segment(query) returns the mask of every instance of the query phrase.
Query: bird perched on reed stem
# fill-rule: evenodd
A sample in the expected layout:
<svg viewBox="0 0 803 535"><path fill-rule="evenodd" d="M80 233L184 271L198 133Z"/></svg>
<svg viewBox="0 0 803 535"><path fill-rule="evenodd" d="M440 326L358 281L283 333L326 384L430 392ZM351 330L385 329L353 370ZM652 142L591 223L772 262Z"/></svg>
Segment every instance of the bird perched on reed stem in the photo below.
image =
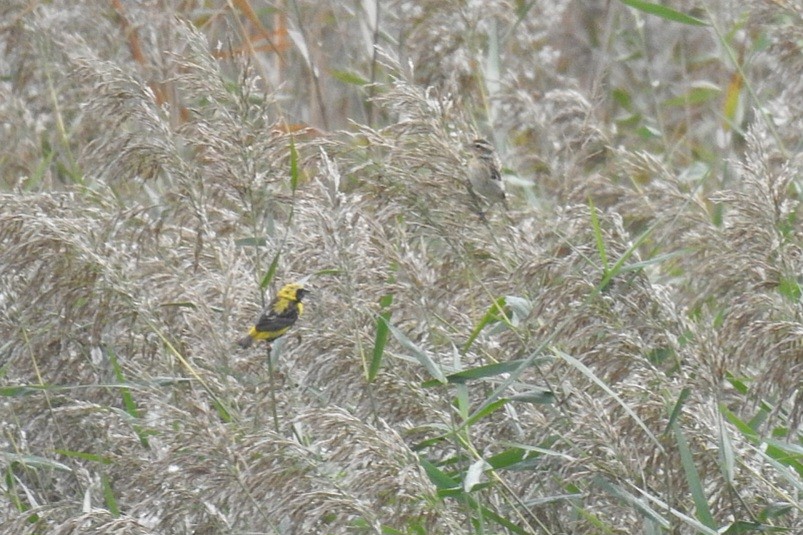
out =
<svg viewBox="0 0 803 535"><path fill-rule="evenodd" d="M507 206L504 184L501 177L501 165L494 147L485 139L479 138L470 142L471 159L468 166L468 176L472 191L485 201L491 206L497 202L501 202L507 210Z"/></svg>
<svg viewBox="0 0 803 535"><path fill-rule="evenodd" d="M305 294L310 293L299 283L290 283L282 287L276 296L263 311L254 326L251 327L247 335L237 342L241 348L249 348L255 341L264 340L270 343L282 336L292 327L303 312L303 305L301 300Z"/></svg>

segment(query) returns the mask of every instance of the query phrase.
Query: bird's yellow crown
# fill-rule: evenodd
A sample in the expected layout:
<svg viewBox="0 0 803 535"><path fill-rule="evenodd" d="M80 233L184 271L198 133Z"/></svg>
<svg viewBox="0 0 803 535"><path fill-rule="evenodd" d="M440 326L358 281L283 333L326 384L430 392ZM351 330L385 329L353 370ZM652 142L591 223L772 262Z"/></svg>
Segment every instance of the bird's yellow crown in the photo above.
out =
<svg viewBox="0 0 803 535"><path fill-rule="evenodd" d="M282 287L279 291L277 295L279 299L284 299L292 301L296 301L300 302L304 294L308 292L301 283L289 283Z"/></svg>

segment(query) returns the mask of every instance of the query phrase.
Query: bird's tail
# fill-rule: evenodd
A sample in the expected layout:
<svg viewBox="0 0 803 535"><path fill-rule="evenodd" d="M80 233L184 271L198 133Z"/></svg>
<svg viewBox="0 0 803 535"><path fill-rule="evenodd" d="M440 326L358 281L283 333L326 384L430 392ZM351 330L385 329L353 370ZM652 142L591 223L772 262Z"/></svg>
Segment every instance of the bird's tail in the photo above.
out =
<svg viewBox="0 0 803 535"><path fill-rule="evenodd" d="M248 348L249 347L253 344L253 338L249 335L247 335L241 339L237 342L240 347L244 349Z"/></svg>

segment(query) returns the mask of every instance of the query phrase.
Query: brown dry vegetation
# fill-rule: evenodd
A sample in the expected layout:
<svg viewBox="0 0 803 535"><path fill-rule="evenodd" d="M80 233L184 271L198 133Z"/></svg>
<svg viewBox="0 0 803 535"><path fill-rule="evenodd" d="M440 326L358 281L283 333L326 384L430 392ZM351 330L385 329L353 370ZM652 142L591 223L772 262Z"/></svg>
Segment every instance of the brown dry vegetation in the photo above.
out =
<svg viewBox="0 0 803 535"><path fill-rule="evenodd" d="M798 221L803 159L803 7L785 1L670 3L695 19L675 20L665 7L652 15L617 2L545 1L182 2L6 1L0 7L0 117L0 470L0 533L77 533L550 533L739 533L801 526L803 385L802 224ZM304 279L313 292L297 328L273 347L241 351L234 344L281 282ZM493 140L505 165L511 209L492 208L483 218L465 182L465 142L479 134Z"/></svg>

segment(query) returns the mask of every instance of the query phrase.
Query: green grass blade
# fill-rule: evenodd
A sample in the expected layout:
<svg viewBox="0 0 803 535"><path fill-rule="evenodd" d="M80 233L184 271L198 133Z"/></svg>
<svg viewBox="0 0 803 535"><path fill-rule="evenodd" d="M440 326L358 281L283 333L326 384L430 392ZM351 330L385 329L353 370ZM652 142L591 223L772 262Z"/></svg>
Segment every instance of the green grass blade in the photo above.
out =
<svg viewBox="0 0 803 535"><path fill-rule="evenodd" d="M627 404L589 369L583 363L571 356L556 349L554 353L563 359L578 370L589 379L600 387L626 411L653 442L659 450L663 451L663 447L660 442L641 419L635 413Z"/></svg>
<svg viewBox="0 0 803 535"><path fill-rule="evenodd" d="M476 325L462 349L463 353L467 352L482 330L487 326L503 320L508 320L505 314L506 298L504 297L499 297L494 301L478 324Z"/></svg>
<svg viewBox="0 0 803 535"><path fill-rule="evenodd" d="M790 468L796 472L799 477L803 477L803 447L794 444L781 442L771 439L767 439L763 440L752 426L740 418L725 406L721 404L719 407L720 412L729 423L737 428L743 436L749 440L753 445L762 449L767 458L783 466Z"/></svg>
<svg viewBox="0 0 803 535"><path fill-rule="evenodd" d="M94 462L107 465L112 463L112 459L109 457L97 454L64 449L56 448L54 452L66 457L79 459L90 462Z"/></svg>
<svg viewBox="0 0 803 535"><path fill-rule="evenodd" d="M695 506L697 519L704 525L709 528L716 530L716 522L710 510L697 469L694 463L693 457L684 434L677 422L672 427L674 432L676 441L680 455L681 461L686 477L687 484L691 493Z"/></svg>
<svg viewBox="0 0 803 535"><path fill-rule="evenodd" d="M532 359L521 359L481 366L464 370L450 374L445 377L450 384L462 384L472 380L479 380L491 377L497 377L509 373L516 372L522 366L526 367L552 361L555 359L549 356ZM441 385L436 381L426 381L421 385L426 388Z"/></svg>
<svg viewBox="0 0 803 535"><path fill-rule="evenodd" d="M725 424L724 417L720 416L718 420L719 451L720 459L720 468L726 480L733 485L735 482L735 458L731 441L728 430Z"/></svg>
<svg viewBox="0 0 803 535"><path fill-rule="evenodd" d="M55 470L65 472L73 472L72 468L64 464L42 456L35 455L19 454L0 451L0 459L6 464L18 463L31 468L40 468L50 470Z"/></svg>
<svg viewBox="0 0 803 535"><path fill-rule="evenodd" d="M263 277L260 283L260 288L264 290L269 286L275 276L277 270L280 257L280 253L277 253L274 257L267 271Z"/></svg>
<svg viewBox="0 0 803 535"><path fill-rule="evenodd" d="M484 518L494 522L510 532L521 535L526 535L533 532L519 526L495 512L496 511L491 510L484 506L480 506L480 510Z"/></svg>
<svg viewBox="0 0 803 535"><path fill-rule="evenodd" d="M693 26L707 26L710 24L703 20L672 9L663 5L648 2L641 0L620 0L620 2L630 7L648 14L657 16L667 20Z"/></svg>
<svg viewBox="0 0 803 535"><path fill-rule="evenodd" d="M679 510L673 507L669 503L658 496L649 493L642 489L635 486L631 485L631 489L637 491L642 499L651 503L654 509L667 512L684 523L692 528L693 532L702 535L720 535L720 531L709 527L705 525L697 519L686 514L686 508Z"/></svg>
<svg viewBox="0 0 803 535"><path fill-rule="evenodd" d="M451 374L446 377L449 383L464 383L470 380L480 379L497 376L505 373L509 373L516 370L525 360L513 360L505 362L481 366L464 370Z"/></svg>
<svg viewBox="0 0 803 535"><path fill-rule="evenodd" d="M468 419L470 411L470 398L468 388L465 384L458 384L454 387L456 392L454 404L456 406L458 415L464 422Z"/></svg>
<svg viewBox="0 0 803 535"><path fill-rule="evenodd" d="M438 490L455 489L459 489L460 485L458 481L449 476L434 464L424 458L420 458L420 463L430 480Z"/></svg>
<svg viewBox="0 0 803 535"><path fill-rule="evenodd" d="M354 72L345 70L335 70L337 69L329 71L333 78L343 83L351 85L360 86L368 85L370 81L362 77L358 74Z"/></svg>
<svg viewBox="0 0 803 535"><path fill-rule="evenodd" d="M670 529L671 523L652 508L641 498L632 494L620 486L612 482L601 476L596 476L593 483L606 491L606 492L628 504L638 511L644 517L659 525L666 530Z"/></svg>
<svg viewBox="0 0 803 535"><path fill-rule="evenodd" d="M403 333L389 322L388 326L395 339L406 349L411 352L414 357L426 368L430 375L442 384L446 384L447 380L440 366L431 359L427 353L422 350Z"/></svg>
<svg viewBox="0 0 803 535"><path fill-rule="evenodd" d="M101 474L101 482L103 493L105 503L109 512L115 517L120 517L120 510L108 477L106 474Z"/></svg>
<svg viewBox="0 0 803 535"><path fill-rule="evenodd" d="M184 368L192 377L196 381L201 385L211 398L213 404L216 408L219 416L223 422L228 423L232 422L233 418L230 411L208 384L198 373L188 360L179 352L173 344L155 324L146 318L146 322L150 328L157 336L167 350Z"/></svg>
<svg viewBox="0 0 803 535"><path fill-rule="evenodd" d="M294 194L297 189L299 181L299 169L298 162L299 158L297 150L295 146L294 140L291 136L290 141L290 180L291 190Z"/></svg>
<svg viewBox="0 0 803 535"><path fill-rule="evenodd" d="M43 391L48 389L50 387L43 385L16 385L12 386L8 386L0 387L0 396L5 397L17 397L28 396L41 393Z"/></svg>
<svg viewBox="0 0 803 535"><path fill-rule="evenodd" d="M793 469L797 474L803 478L803 448L800 444L790 443L773 439L766 439L767 448L766 453L780 463Z"/></svg>
<svg viewBox="0 0 803 535"><path fill-rule="evenodd" d="M376 332L372 357L367 374L367 382L373 382L377 375L381 365L389 332L389 323L391 315L389 308L393 301L393 294L387 294L380 299L380 305L382 312L377 316L376 325Z"/></svg>
<svg viewBox="0 0 803 535"><path fill-rule="evenodd" d="M665 429L664 434L668 433L672 426L677 420L682 410L682 408L689 396L691 392L690 388L685 388L681 390L681 391L675 403L672 411L669 418L668 423Z"/></svg>
<svg viewBox="0 0 803 535"><path fill-rule="evenodd" d="M603 270L603 277L607 276L608 272L608 261L607 254L600 224L593 200L589 197L590 218L595 241Z"/></svg>
<svg viewBox="0 0 803 535"><path fill-rule="evenodd" d="M654 225L647 229L640 235L636 239L611 268L604 274L603 278L598 287L598 291L604 291L612 279L621 272L625 270L625 264L630 258L652 233L656 226Z"/></svg>
<svg viewBox="0 0 803 535"><path fill-rule="evenodd" d="M520 447L511 447L503 451L492 456L487 459L488 464L495 470L508 469L514 467L530 457L537 457L534 455L530 456L530 452Z"/></svg>
<svg viewBox="0 0 803 535"><path fill-rule="evenodd" d="M120 389L120 394L125 412L135 419L139 419L141 417L135 402L129 388L122 386ZM107 352L115 377L119 383L126 384L127 381L114 351L110 349Z"/></svg>
<svg viewBox="0 0 803 535"><path fill-rule="evenodd" d="M501 408L510 401L508 398L500 398L484 406L466 419L460 429L470 426L474 424L486 416Z"/></svg>

